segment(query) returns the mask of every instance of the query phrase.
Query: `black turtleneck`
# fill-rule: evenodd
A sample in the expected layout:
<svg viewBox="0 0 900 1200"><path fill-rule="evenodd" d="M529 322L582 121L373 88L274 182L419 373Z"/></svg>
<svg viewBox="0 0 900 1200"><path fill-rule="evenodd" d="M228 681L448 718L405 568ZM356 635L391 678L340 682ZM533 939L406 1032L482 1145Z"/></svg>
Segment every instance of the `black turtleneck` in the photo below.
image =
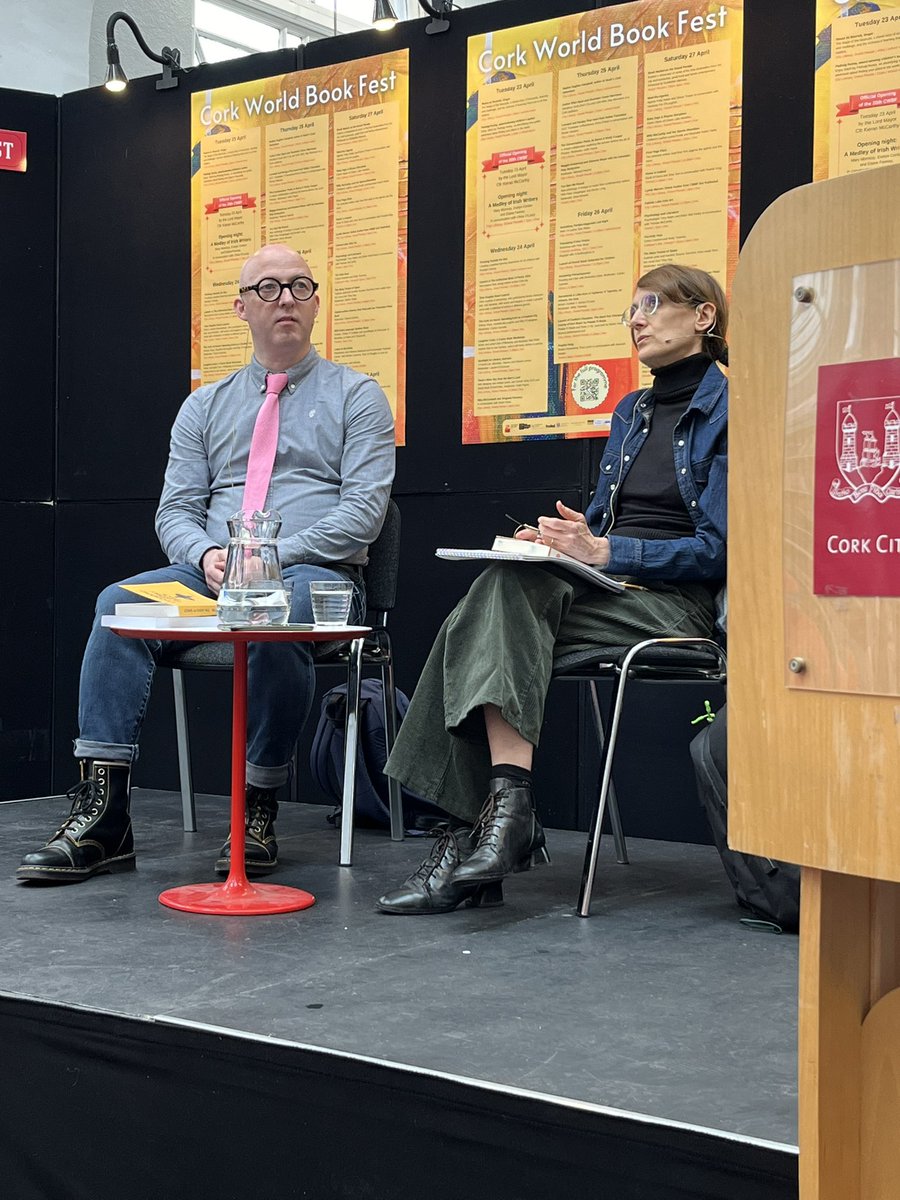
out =
<svg viewBox="0 0 900 1200"><path fill-rule="evenodd" d="M653 385L647 394L650 404L644 413L648 430L618 494L615 505L615 521L610 532L617 535L653 540L671 539L693 535L694 526L676 482L674 459L674 429L690 403L710 364L710 358L701 352L652 371Z"/></svg>

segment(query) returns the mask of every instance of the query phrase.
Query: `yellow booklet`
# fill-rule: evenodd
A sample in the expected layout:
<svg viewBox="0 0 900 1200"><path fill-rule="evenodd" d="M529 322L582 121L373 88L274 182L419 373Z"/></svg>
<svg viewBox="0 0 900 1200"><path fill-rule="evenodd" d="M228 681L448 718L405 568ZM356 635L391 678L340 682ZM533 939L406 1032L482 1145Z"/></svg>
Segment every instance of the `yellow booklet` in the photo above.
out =
<svg viewBox="0 0 900 1200"><path fill-rule="evenodd" d="M179 616L214 616L217 612L216 601L197 592L185 585L175 582L167 582L156 584L132 585L123 585L124 589L165 605L172 605L177 608Z"/></svg>

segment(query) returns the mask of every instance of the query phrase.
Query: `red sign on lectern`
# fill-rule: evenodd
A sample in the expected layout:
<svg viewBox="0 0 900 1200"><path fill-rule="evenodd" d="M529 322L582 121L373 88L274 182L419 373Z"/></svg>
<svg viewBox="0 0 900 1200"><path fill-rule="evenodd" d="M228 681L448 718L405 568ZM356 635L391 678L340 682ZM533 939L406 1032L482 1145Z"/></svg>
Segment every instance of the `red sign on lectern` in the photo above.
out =
<svg viewBox="0 0 900 1200"><path fill-rule="evenodd" d="M814 515L814 591L815 595L888 597L900 595L900 358L822 366L818 373Z"/></svg>
<svg viewBox="0 0 900 1200"><path fill-rule="evenodd" d="M26 171L27 161L27 136L26 132L0 129L0 169L22 172Z"/></svg>

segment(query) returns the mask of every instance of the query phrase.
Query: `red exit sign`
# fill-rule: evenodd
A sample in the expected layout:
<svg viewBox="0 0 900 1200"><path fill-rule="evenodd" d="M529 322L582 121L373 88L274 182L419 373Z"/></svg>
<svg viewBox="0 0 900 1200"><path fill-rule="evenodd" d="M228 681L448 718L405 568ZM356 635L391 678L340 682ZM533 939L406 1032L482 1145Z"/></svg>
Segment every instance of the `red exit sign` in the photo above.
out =
<svg viewBox="0 0 900 1200"><path fill-rule="evenodd" d="M27 166L27 136L25 132L0 129L0 169L5 170L24 172Z"/></svg>

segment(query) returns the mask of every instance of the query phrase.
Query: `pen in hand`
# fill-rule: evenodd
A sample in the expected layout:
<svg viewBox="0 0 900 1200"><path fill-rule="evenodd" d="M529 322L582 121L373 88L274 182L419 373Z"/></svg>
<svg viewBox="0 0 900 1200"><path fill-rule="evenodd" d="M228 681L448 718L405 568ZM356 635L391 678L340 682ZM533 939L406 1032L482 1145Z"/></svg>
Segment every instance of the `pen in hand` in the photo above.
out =
<svg viewBox="0 0 900 1200"><path fill-rule="evenodd" d="M537 527L528 523L520 522L514 517L507 513L505 514L506 518L512 522L516 527L515 533L522 529L526 529L539 534L539 531Z"/></svg>

